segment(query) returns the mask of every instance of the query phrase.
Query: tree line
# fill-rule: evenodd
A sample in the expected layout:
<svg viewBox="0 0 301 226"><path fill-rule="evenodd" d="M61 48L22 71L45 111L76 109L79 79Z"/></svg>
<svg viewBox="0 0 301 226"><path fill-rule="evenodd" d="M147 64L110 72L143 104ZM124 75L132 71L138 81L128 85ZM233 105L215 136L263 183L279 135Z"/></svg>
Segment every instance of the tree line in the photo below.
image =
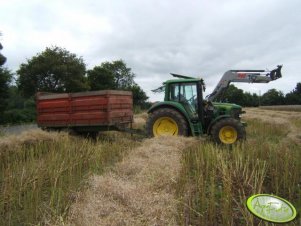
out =
<svg viewBox="0 0 301 226"><path fill-rule="evenodd" d="M132 91L133 97L134 109L144 109L150 106L147 95L138 84L134 81L135 75L122 59L110 62L104 62L90 70L87 69L83 59L75 54L61 47L53 46L55 47L47 47L44 51L29 59L24 63L21 64L15 75L7 68L2 65L0 67L0 124L9 123L31 122L35 120L36 113L35 108L35 94L40 91L57 93L62 92L75 92L101 90L108 89Z"/></svg>
<svg viewBox="0 0 301 226"><path fill-rule="evenodd" d="M278 105L301 105L301 82L300 82L298 83L297 83L295 88L290 92L284 95L283 92L279 91L275 89L271 89L269 90L261 96L260 96L255 93L252 94L248 92L244 92L242 89L238 89L238 88L231 84L228 88L224 94L220 99L222 102L226 102L233 103L246 107L257 107L261 105L263 106Z"/></svg>

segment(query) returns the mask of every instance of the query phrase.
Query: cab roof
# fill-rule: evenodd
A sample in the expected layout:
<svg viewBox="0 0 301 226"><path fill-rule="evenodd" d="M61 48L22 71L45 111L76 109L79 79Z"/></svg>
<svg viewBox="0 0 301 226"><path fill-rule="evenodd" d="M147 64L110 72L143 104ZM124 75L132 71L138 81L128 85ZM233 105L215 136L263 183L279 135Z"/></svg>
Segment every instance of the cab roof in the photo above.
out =
<svg viewBox="0 0 301 226"><path fill-rule="evenodd" d="M160 87L156 89L152 90L152 91L156 93L157 92L163 92L165 90L165 86L169 84L176 83L190 83L195 82L193 83L200 82L203 86L203 88L205 88L205 84L203 79L202 78L198 78L190 77L182 75L171 73L169 73L175 77L179 78L177 79L171 79L164 82L163 81L163 86Z"/></svg>
<svg viewBox="0 0 301 226"><path fill-rule="evenodd" d="M196 82L203 81L203 79L199 78L188 78L190 79L186 78L188 79L173 79L165 81L163 84L174 83L183 83Z"/></svg>

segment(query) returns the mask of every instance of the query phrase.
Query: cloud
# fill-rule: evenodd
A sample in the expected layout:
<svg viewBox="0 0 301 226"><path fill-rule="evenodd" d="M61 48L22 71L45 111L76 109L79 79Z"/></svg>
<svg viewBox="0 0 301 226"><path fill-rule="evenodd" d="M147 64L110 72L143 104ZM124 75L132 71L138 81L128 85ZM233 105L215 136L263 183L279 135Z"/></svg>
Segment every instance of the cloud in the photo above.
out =
<svg viewBox="0 0 301 226"><path fill-rule="evenodd" d="M262 93L271 88L279 89L286 93L293 89L300 80L298 69L301 58L300 24L301 18L299 11L301 2L297 0L283 1L279 0L255 1L240 0L218 1L177 0L173 1L145 0L111 1L107 0L97 1L64 1L54 0L46 3L35 0L22 1L18 0L7 1L2 5L3 11L0 16L2 36L3 52L8 58L7 66L16 70L20 64L37 53L43 51L47 46L56 45L66 48L84 58L88 68L92 68L104 61L123 59L136 75L136 82L150 95L152 100L159 100L163 96L154 96L150 90L160 86L163 81L170 78L169 72L203 77L207 84L207 94L212 90L224 72L230 69L272 69L278 64L284 64L283 71L283 78L268 84L238 84L243 90Z"/></svg>

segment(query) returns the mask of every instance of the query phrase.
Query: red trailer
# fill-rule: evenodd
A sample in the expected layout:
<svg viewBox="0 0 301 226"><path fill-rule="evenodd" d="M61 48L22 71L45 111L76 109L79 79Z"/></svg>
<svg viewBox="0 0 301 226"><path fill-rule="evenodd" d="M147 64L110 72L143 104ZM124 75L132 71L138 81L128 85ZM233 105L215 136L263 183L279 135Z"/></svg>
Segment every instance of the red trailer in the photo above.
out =
<svg viewBox="0 0 301 226"><path fill-rule="evenodd" d="M57 130L68 128L78 132L97 132L102 130L117 129L120 127L124 127L132 123L133 117L133 102L132 93L128 91L106 90L101 91L96 91L73 93L46 93L40 92L36 94L37 117L37 123L40 128L45 129L59 129Z"/></svg>

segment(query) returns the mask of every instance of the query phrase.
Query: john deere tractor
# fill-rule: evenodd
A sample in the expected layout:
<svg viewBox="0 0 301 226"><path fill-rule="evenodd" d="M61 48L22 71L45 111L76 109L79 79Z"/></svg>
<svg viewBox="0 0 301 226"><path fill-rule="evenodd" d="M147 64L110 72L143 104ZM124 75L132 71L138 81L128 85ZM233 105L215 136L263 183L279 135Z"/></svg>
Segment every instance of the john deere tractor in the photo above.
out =
<svg viewBox="0 0 301 226"><path fill-rule="evenodd" d="M205 134L210 135L216 143L230 145L246 138L245 123L241 122L240 117L243 112L241 106L234 104L227 103L213 102L214 99L221 96L231 82L247 82L266 83L281 77L281 65L273 71L255 70L231 70L226 72L212 93L208 95L206 100L202 97L205 86L203 79L184 76L182 75L172 74L176 79L166 81L163 86L153 91L156 92L165 91L165 97L163 102L159 102L155 104L148 110L149 116L146 125L146 129L149 136L173 135L192 136L199 136Z"/></svg>

